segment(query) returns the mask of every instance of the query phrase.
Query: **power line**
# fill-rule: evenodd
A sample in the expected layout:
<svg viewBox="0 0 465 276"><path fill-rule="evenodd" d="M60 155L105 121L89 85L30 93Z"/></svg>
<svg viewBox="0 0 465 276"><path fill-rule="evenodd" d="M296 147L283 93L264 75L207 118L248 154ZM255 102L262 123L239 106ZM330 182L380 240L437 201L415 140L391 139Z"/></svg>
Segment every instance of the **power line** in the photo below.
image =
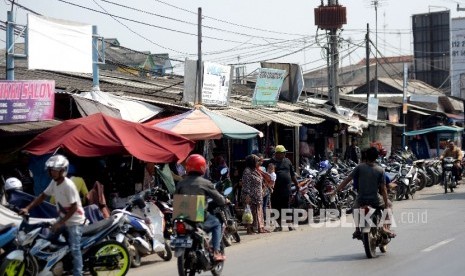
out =
<svg viewBox="0 0 465 276"><path fill-rule="evenodd" d="M109 13L100 5L94 0L92 1L97 5L103 10L105 11L107 15L108 15L113 19L126 28L131 32L145 40L155 45L164 49L170 50L175 52L185 54L189 54L184 52L183 52L167 47L161 45L153 41L138 33L125 24L119 20L114 16Z"/></svg>
<svg viewBox="0 0 465 276"><path fill-rule="evenodd" d="M239 27L266 32L278 34L290 35L297 36L302 36L302 34L291 33L275 31L263 29L258 28L239 24L216 18L208 16L204 16L204 17L212 20ZM180 7L170 4L160 0L153 0L155 1L166 5L174 8L180 10L193 14L197 14L197 13Z"/></svg>
<svg viewBox="0 0 465 276"><path fill-rule="evenodd" d="M178 30L165 27L152 24L141 21L128 18L108 13L100 11L87 7L70 2L63 0L56 0L64 3L74 6L91 11L102 14L109 15L113 17L132 22L155 28L183 34L193 36L197 36L197 34ZM238 41L220 38L216 37L208 36L202 36L202 38L206 38L221 41L228 42L241 43L241 41ZM253 43L249 43L247 44L252 44L253 46Z"/></svg>
<svg viewBox="0 0 465 276"><path fill-rule="evenodd" d="M155 16L174 21L191 25L197 26L197 23L187 21L155 13L143 10L142 10L117 3L107 0L99 0L103 2L104 2L121 7L135 11ZM278 40L282 40L277 38L271 37L264 37L250 34L233 31L207 25L202 25L202 28L205 28L228 33L244 36L256 38L271 39Z"/></svg>

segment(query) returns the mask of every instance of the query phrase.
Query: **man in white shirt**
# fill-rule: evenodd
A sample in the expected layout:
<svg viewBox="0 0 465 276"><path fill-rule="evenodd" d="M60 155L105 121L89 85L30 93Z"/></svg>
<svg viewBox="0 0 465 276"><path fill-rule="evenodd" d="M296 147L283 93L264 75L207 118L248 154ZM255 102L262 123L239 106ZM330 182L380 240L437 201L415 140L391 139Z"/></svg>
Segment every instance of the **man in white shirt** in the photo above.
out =
<svg viewBox="0 0 465 276"><path fill-rule="evenodd" d="M69 166L69 162L66 157L60 155L56 155L49 158L45 165L52 180L48 187L32 202L25 208L20 211L20 214L27 214L29 210L40 204L49 196L54 196L56 201L56 205L59 213L59 217L57 221L52 227L52 231L56 232L66 227L68 234L68 241L73 259L73 276L82 276L83 264L81 250L81 246L82 228L85 221L84 211L82 205L79 194L74 184L70 179L66 177Z"/></svg>

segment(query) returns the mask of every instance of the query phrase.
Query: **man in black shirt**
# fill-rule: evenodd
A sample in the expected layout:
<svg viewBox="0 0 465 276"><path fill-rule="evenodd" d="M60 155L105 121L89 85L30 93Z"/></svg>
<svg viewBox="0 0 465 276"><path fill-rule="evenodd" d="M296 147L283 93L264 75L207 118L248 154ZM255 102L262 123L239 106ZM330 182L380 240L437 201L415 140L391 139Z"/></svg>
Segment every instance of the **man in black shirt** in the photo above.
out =
<svg viewBox="0 0 465 276"><path fill-rule="evenodd" d="M275 155L269 160L262 165L265 167L267 167L269 163L273 163L275 166L276 179L273 192L271 196L271 202L272 208L278 210L281 216L283 209L289 209L289 201L291 193L291 185L292 181L297 187L298 183L295 174L293 165L289 159L285 157L287 151L283 145L277 145L275 149ZM279 226L273 231L282 231L281 218L279 218L278 221ZM295 229L290 226L289 227L290 232Z"/></svg>
<svg viewBox="0 0 465 276"><path fill-rule="evenodd" d="M356 138L352 138L352 141L351 146L348 147L345 154L345 160L351 160L357 164L359 164L361 160L361 151L359 147L358 148L358 143Z"/></svg>

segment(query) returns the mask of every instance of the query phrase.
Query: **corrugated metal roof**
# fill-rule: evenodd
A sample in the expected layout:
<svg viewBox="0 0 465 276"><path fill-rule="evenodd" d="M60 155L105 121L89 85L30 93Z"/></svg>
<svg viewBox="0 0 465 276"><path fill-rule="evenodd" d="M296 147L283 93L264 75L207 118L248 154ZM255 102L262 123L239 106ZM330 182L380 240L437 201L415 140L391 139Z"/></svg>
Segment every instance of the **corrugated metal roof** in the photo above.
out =
<svg viewBox="0 0 465 276"><path fill-rule="evenodd" d="M61 123L61 121L55 120L48 120L44 121L28 122L23 123L5 124L0 124L0 133L6 135L15 135L29 133L37 133L57 125Z"/></svg>
<svg viewBox="0 0 465 276"><path fill-rule="evenodd" d="M232 118L237 120L251 125L255 125L274 122L287 126L302 126L302 124L317 124L322 123L326 119L321 118L293 112L288 111L286 112L277 112L265 109L248 109L229 108L225 109L221 109L213 110L215 112Z"/></svg>
<svg viewBox="0 0 465 276"><path fill-rule="evenodd" d="M368 123L363 121L360 121L352 120L336 113L335 113L323 108L308 108L307 111L315 115L320 116L327 118L331 118L336 120L340 123L346 124L347 125L357 127L366 128L368 127Z"/></svg>

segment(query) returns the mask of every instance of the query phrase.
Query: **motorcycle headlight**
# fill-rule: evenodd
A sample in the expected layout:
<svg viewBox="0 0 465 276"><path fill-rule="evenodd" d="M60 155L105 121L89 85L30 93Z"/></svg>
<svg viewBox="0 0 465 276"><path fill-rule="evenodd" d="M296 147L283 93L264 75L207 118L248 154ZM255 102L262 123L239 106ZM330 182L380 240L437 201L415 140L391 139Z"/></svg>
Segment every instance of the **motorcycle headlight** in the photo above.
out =
<svg viewBox="0 0 465 276"><path fill-rule="evenodd" d="M408 169L404 168L402 169L401 170L401 175L403 176L407 176L407 175L409 171Z"/></svg>

